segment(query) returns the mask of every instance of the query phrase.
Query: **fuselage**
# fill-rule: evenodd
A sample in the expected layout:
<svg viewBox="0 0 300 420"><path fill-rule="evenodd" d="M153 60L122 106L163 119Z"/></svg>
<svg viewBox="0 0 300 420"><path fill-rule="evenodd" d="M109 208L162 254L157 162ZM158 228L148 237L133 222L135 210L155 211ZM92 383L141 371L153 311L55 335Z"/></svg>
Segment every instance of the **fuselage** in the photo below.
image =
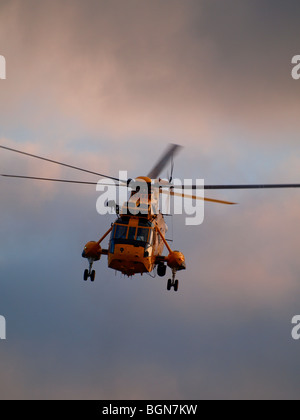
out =
<svg viewBox="0 0 300 420"><path fill-rule="evenodd" d="M108 266L129 276L139 273L151 272L156 264L157 258L163 254L164 244L157 232L155 228L159 228L162 234L165 235L167 227L162 214L154 215L150 218L138 216L122 216L117 219L113 226L110 238L108 252Z"/></svg>
<svg viewBox="0 0 300 420"><path fill-rule="evenodd" d="M111 227L98 242L91 241L85 245L82 256L89 260L90 267L88 273L85 277L92 276L91 268L94 261L98 261L102 255L108 255L108 267L128 276L132 276L136 274L151 273L157 265L159 276L165 276L165 267L168 266L172 269L173 286L176 272L186 268L184 255L178 251L172 251L165 238L167 227L163 215L159 210L159 196L160 192L158 187L151 188L151 180L146 177L140 177L135 180L135 187L128 201L124 203L118 215L118 219L113 223ZM110 233L110 237L108 249L104 249L99 245ZM165 245L169 253L168 256L162 257Z"/></svg>

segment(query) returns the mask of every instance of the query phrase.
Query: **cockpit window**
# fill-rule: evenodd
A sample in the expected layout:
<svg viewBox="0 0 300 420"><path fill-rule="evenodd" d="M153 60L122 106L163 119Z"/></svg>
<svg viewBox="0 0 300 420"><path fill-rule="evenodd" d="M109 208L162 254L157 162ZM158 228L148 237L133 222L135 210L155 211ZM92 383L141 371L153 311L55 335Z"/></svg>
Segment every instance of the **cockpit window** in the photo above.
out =
<svg viewBox="0 0 300 420"><path fill-rule="evenodd" d="M137 241L146 242L148 242L149 230L148 228L138 228L137 237Z"/></svg>
<svg viewBox="0 0 300 420"><path fill-rule="evenodd" d="M127 233L127 226L117 225L116 224L115 229L114 238L117 239L126 239Z"/></svg>
<svg viewBox="0 0 300 420"><path fill-rule="evenodd" d="M136 236L136 228L134 227L129 227L128 238L130 240L134 240Z"/></svg>
<svg viewBox="0 0 300 420"><path fill-rule="evenodd" d="M143 247L147 253L149 249L153 244L153 229L150 227L136 227L120 224L114 224L113 230L111 236L110 244L109 248L109 252L113 254L115 251L115 245L119 244L126 245L132 245L136 247Z"/></svg>

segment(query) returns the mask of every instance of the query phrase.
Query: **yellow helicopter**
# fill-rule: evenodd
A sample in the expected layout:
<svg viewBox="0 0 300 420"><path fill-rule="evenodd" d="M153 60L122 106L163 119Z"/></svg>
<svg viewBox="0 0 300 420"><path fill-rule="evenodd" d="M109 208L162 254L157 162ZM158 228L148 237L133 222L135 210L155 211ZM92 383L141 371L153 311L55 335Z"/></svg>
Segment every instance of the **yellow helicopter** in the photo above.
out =
<svg viewBox="0 0 300 420"><path fill-rule="evenodd" d="M130 198L121 207L114 202L108 202L106 206L115 207L117 215L117 219L103 236L97 241L90 241L84 246L82 257L88 260L89 268L84 271L84 280L95 281L95 271L93 267L94 262L99 261L102 255L108 256L108 267L128 276L132 276L136 274L151 273L156 269L159 277L165 277L167 266L171 269L172 274L167 283L167 290L178 291L179 282L176 278L177 272L186 269L185 256L180 252L171 249L166 238L167 227L164 216L159 207L159 198L162 193L171 196L177 196L195 200L200 200L230 205L236 204L228 201L206 198L175 191L175 188L193 190L201 189L208 190L274 188L300 188L300 184L211 185L206 185L199 187L199 185L179 186L173 184L173 158L179 150L180 146L171 144L158 162L147 176L140 176L133 180L123 180L32 154L0 145L2 149L66 167L114 181L118 188L125 187L131 190ZM33 177L21 175L2 174L3 177L91 185L99 185L95 182L77 181L60 179ZM168 181L159 179L160 174L171 160L172 166L171 175ZM102 248L101 243L110 235L108 248ZM165 246L169 255L163 255Z"/></svg>

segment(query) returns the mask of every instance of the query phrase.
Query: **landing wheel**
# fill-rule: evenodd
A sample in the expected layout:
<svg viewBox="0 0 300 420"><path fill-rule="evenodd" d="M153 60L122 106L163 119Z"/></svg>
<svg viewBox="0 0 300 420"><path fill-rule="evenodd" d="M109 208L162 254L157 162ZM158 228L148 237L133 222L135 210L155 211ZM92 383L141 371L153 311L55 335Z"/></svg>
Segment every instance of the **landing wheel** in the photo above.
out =
<svg viewBox="0 0 300 420"><path fill-rule="evenodd" d="M95 278L95 270L92 270L92 267L95 260L92 258L90 258L88 259L89 263L89 269L86 269L84 272L84 281L87 281L89 277L91 280L91 282L94 282Z"/></svg>
<svg viewBox="0 0 300 420"><path fill-rule="evenodd" d="M174 291L177 292L178 290L179 285L179 281L177 279L174 284Z"/></svg>
<svg viewBox="0 0 300 420"><path fill-rule="evenodd" d="M167 267L163 264L159 264L157 268L157 273L159 277L164 277L166 273L166 269Z"/></svg>
<svg viewBox="0 0 300 420"><path fill-rule="evenodd" d="M177 271L178 270L172 269L172 279L169 279L167 283L167 290L170 291L173 287L174 289L174 291L177 292L179 287L179 281L174 279L176 275Z"/></svg>

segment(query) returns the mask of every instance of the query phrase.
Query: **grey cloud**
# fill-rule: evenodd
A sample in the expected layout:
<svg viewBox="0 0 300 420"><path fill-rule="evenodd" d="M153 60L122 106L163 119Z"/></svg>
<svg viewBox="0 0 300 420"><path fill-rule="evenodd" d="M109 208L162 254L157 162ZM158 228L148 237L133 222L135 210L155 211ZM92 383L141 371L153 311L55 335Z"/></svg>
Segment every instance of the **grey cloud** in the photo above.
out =
<svg viewBox="0 0 300 420"><path fill-rule="evenodd" d="M236 124L267 130L271 127L298 126L297 109L299 105L299 88L290 77L292 56L297 53L297 42L299 31L296 17L299 6L294 1L286 2L284 9L276 2L229 1L225 4L212 1L194 2L143 1L111 2L33 2L31 7L21 2L11 2L4 15L6 22L2 31L12 45L11 72L22 95L30 99L37 88L45 108L41 115L54 105L66 115L76 115L94 130L104 129L115 134L153 132L160 130L189 135L194 139L209 132L216 132L216 120L222 122L229 118ZM6 94L12 96L12 87Z"/></svg>

